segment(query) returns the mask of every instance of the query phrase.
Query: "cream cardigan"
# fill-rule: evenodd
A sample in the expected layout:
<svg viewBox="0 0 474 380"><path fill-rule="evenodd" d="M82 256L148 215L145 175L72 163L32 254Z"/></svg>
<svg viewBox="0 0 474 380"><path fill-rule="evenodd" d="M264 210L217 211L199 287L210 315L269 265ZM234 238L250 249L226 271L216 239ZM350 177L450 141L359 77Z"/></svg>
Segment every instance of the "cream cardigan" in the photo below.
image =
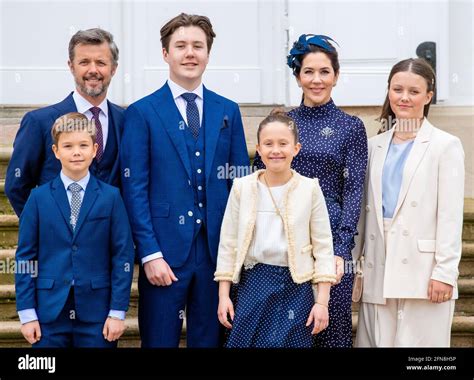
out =
<svg viewBox="0 0 474 380"><path fill-rule="evenodd" d="M290 273L294 282L299 284L310 280L314 284L321 282L336 283L332 238L329 219L324 197L320 188L318 180L305 177L292 170L293 176L290 180L286 194L284 195L283 222L285 233L288 243L288 260ZM241 270L250 246L253 236L257 212L257 179L265 170L260 170L250 175L235 180L227 204L221 229L216 271L214 275L214 281L231 281L235 283L239 282Z"/></svg>

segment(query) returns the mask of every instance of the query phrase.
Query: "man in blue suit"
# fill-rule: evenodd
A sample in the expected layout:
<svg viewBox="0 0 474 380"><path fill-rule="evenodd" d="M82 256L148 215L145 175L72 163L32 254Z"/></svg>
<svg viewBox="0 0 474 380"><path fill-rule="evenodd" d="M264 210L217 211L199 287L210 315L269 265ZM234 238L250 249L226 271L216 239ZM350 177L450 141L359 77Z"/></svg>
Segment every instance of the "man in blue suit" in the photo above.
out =
<svg viewBox="0 0 474 380"><path fill-rule="evenodd" d="M237 104L209 90L202 85L202 76L209 59L209 53L215 36L209 18L202 16L181 14L168 22L160 31L164 60L169 64L169 79L161 89L131 105L126 112L121 151L122 181L125 202L129 215L138 256L141 263L139 282L139 326L143 347L178 347L183 319L187 319L187 347L217 347L219 340L219 323L217 317L218 295L217 284L213 281L221 223L232 181L228 176L222 174L224 168L249 168L249 162L240 112Z"/></svg>
<svg viewBox="0 0 474 380"><path fill-rule="evenodd" d="M89 167L97 153L95 126L85 115L78 113L69 113L58 119L52 130L54 154L61 163L62 168L59 177L33 190L20 217L19 241L16 256L17 270L15 276L17 308L22 325L21 330L25 338L36 347L115 347L125 328L124 321L129 302L133 270L134 247L126 210L118 189L98 180L89 173Z"/></svg>
<svg viewBox="0 0 474 380"><path fill-rule="evenodd" d="M7 171L5 185L5 192L17 215L20 215L32 189L53 179L59 174L61 166L58 160L54 157L51 147L53 143L50 134L51 126L58 117L69 112L79 112L96 121L97 131L98 153L90 168L91 173L101 180L115 186L119 185L119 165L118 154L123 128L123 109L107 100L107 90L118 64L118 49L111 34L104 30L96 28L77 32L71 39L69 45L69 67L75 80L76 90L60 103L29 112L23 118L14 142L14 150Z"/></svg>

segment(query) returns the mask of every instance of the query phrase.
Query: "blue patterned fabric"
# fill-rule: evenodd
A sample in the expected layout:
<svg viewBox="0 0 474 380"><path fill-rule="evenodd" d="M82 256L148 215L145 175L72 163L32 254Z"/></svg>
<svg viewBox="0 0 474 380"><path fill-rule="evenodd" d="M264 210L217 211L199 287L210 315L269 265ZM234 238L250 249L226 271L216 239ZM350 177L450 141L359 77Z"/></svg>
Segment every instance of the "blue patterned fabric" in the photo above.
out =
<svg viewBox="0 0 474 380"><path fill-rule="evenodd" d="M70 184L68 188L72 193L71 201L70 206L71 210L70 223L73 229L74 230L76 226L79 214L82 201L80 194L80 191L84 190L82 188L78 183L74 182Z"/></svg>
<svg viewBox="0 0 474 380"><path fill-rule="evenodd" d="M226 348L309 348L313 345L311 332L313 325L306 327L306 322L314 303L314 298L310 281L300 284L293 283L288 267L283 267L258 263L251 269L243 270L239 284L233 287L233 298L235 314L231 329L227 331Z"/></svg>
<svg viewBox="0 0 474 380"><path fill-rule="evenodd" d="M193 93L185 93L181 95L185 100L187 102L186 106L186 110L187 124L192 133L195 139L199 136L200 123L199 111L195 100L197 95Z"/></svg>
<svg viewBox="0 0 474 380"><path fill-rule="evenodd" d="M302 105L290 111L288 115L293 118L299 130L302 149L292 164L292 168L302 175L312 178L318 178L322 190L326 200L333 237L334 253L346 260L352 260L351 252L354 246L354 236L357 232L357 228L368 156L366 131L362 122L359 118L349 115L338 109L331 99L328 103L315 107L309 107ZM353 278L353 273L346 273L339 285L331 287L331 297L329 305L330 319L328 328L316 336L316 345L326 347L352 347L351 299ZM258 154L253 165L259 168L265 167Z"/></svg>

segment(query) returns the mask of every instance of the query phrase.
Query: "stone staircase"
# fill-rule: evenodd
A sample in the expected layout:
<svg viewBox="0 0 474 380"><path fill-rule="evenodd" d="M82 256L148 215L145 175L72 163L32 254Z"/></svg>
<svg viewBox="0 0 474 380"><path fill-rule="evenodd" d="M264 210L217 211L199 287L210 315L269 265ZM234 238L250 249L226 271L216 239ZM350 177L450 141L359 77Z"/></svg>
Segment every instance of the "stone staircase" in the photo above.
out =
<svg viewBox="0 0 474 380"><path fill-rule="evenodd" d="M34 107L24 106L0 106L0 258L0 347L28 347L29 345L21 336L19 323L15 307L14 275L9 270L14 259L18 230L18 219L15 215L4 193L4 182L6 169L12 150L11 146L17 130L20 120L23 114ZM452 327L452 339L451 343L453 347L474 347L474 199L466 199L465 204L463 238L463 252L460 267L460 277L458 283L460 296L456 304L454 321ZM119 343L119 347L139 347L140 343L137 318L138 304L137 278L138 270L135 266L130 306L126 321L127 329ZM255 133L260 120L269 113L273 107L267 106L242 106L241 109L246 131L247 143L250 157L254 155L256 139ZM361 107L347 110L353 114L358 114L366 124L369 136L375 134L377 126L373 121L380 110L376 107ZM358 305L353 305L353 332L356 332ZM184 326L181 346L185 347Z"/></svg>

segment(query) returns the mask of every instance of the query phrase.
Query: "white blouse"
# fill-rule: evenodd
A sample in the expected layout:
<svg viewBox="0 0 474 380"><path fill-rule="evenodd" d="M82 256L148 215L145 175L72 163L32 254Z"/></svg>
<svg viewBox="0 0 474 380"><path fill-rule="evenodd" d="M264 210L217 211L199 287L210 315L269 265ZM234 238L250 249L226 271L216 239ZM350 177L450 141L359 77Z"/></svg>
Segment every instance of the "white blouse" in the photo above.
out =
<svg viewBox="0 0 474 380"><path fill-rule="evenodd" d="M249 269L258 263L288 267L288 246L283 224L282 219L277 213L267 187L257 180L258 186L257 214L254 233L244 265L245 269ZM271 192L276 203L281 213L285 213L283 206L283 200L288 188L288 183L282 186L270 187Z"/></svg>

